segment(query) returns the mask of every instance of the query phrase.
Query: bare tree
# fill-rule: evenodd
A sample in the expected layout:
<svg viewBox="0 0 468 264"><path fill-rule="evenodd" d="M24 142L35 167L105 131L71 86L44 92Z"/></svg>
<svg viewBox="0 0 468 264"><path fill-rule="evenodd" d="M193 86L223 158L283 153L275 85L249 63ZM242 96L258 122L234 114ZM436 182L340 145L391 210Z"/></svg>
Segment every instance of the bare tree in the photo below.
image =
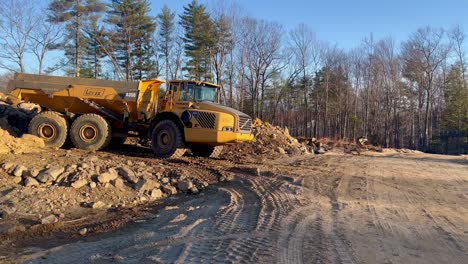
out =
<svg viewBox="0 0 468 264"><path fill-rule="evenodd" d="M419 87L424 93L424 100L420 100L419 106L421 112L422 107L425 106L423 128L423 133L420 133L421 138L420 139L422 149L427 150L429 146L430 134L430 122L433 98L435 89L434 84L437 72L446 59L450 51L450 46L445 43L445 33L443 29L435 29L430 27L426 27L420 29L413 33L408 41L403 44L403 51L407 68L409 72L408 77L414 81L417 81Z"/></svg>
<svg viewBox="0 0 468 264"><path fill-rule="evenodd" d="M165 73L166 81L168 81L171 75L170 72L170 59L171 53L173 49L174 38L175 20L175 13L170 10L168 6L165 5L157 17L157 22L159 25L158 35L160 39L156 38L153 39L154 44L153 45L159 47L156 49L164 55L164 59Z"/></svg>
<svg viewBox="0 0 468 264"><path fill-rule="evenodd" d="M0 6L0 67L9 71L14 71L25 72L25 66L24 59L28 46L28 42L36 22L33 1L29 0L4 0Z"/></svg>
<svg viewBox="0 0 468 264"><path fill-rule="evenodd" d="M8 82L13 79L14 75L12 72L5 72L7 73L0 74L0 92L4 93L8 93L10 92L8 89Z"/></svg>
<svg viewBox="0 0 468 264"><path fill-rule="evenodd" d="M275 72L281 69L281 43L282 29L280 25L273 23L247 18L244 21L243 42L240 44L243 45L246 64L246 78L249 84L249 88L251 104L251 112L254 117L262 117L265 92L266 85Z"/></svg>
<svg viewBox="0 0 468 264"><path fill-rule="evenodd" d="M309 118L309 94L312 84L312 73L317 70L317 66L320 58L320 53L319 44L315 37L315 33L305 24L301 24L290 32L290 46L294 57L295 65L301 73L301 81L304 97L303 95L304 103L304 117L303 128L305 135L311 135L309 128L310 121Z"/></svg>
<svg viewBox="0 0 468 264"><path fill-rule="evenodd" d="M170 54L171 54L170 63L171 64L170 69L172 79L177 79L182 76L182 67L184 60L183 56L184 50L184 44L182 34L183 31L181 27L178 23L176 23L174 35L175 35L174 46L173 44L173 49Z"/></svg>
<svg viewBox="0 0 468 264"><path fill-rule="evenodd" d="M46 20L45 16L37 18L37 26L35 30L31 33L30 40L31 40L28 46L29 48L36 58L38 63L38 74L40 75L43 73L44 61L47 52L53 49L57 49L57 41L59 41L61 37L61 28L55 24L42 22Z"/></svg>
<svg viewBox="0 0 468 264"><path fill-rule="evenodd" d="M232 28L233 26L232 22L233 22L232 18L221 12L218 17L216 17L214 21L215 25L215 35L216 39L215 50L213 58L213 63L215 74L216 79L216 83L221 86L224 100L226 101L226 95L223 84L223 73L225 69L225 63L227 54L231 51L234 44L233 37L233 32Z"/></svg>
<svg viewBox="0 0 468 264"><path fill-rule="evenodd" d="M466 35L460 26L461 25L456 25L449 33L449 35L453 43L454 49L458 62L463 80L466 80L466 62L465 58L466 54L465 53L464 46ZM465 85L467 83L465 81L464 83Z"/></svg>

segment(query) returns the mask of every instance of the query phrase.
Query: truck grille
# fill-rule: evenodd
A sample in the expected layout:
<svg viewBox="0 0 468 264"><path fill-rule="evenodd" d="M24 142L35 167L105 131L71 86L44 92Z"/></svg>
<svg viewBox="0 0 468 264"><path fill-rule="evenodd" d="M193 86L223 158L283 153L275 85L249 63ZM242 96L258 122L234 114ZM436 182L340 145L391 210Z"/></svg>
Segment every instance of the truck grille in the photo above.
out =
<svg viewBox="0 0 468 264"><path fill-rule="evenodd" d="M206 128L213 129L215 128L216 115L212 113L204 112L198 112L198 113L195 118L202 128Z"/></svg>
<svg viewBox="0 0 468 264"><path fill-rule="evenodd" d="M251 118L247 116L239 116L239 130L245 132L251 132L252 122Z"/></svg>

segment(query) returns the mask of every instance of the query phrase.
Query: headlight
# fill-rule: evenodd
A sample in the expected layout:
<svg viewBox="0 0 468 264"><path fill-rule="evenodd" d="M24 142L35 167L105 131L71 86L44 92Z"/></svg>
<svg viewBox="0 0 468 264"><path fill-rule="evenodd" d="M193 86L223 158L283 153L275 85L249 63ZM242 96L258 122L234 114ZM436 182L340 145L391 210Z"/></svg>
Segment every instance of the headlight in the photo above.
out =
<svg viewBox="0 0 468 264"><path fill-rule="evenodd" d="M231 132L233 131L233 127L231 126L226 126L222 128L222 131L226 131Z"/></svg>
<svg viewBox="0 0 468 264"><path fill-rule="evenodd" d="M188 123L191 119L192 117L192 113L189 111L184 111L181 115L181 119L184 123Z"/></svg>

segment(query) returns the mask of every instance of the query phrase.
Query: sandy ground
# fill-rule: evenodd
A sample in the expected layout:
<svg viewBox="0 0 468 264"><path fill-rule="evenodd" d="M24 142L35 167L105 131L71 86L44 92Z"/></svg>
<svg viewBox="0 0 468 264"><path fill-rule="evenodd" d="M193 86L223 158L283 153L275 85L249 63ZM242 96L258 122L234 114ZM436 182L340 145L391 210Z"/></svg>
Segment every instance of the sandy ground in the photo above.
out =
<svg viewBox="0 0 468 264"><path fill-rule="evenodd" d="M37 263L196 263L204 262L225 263L468 263L468 158L423 154L383 154L353 156L332 152L325 155L307 155L241 163L223 160L203 162L199 160L192 173L209 173L214 163L234 176L231 181L218 183L197 195L178 195L136 208L132 211L103 212L102 218L110 221L94 222L90 232L83 237L76 233L77 228L92 225L85 222L68 229L66 223L35 236L10 237L2 242L0 249L0 262ZM183 165L191 162L188 156L178 163ZM123 225L112 225L120 219L127 219Z"/></svg>

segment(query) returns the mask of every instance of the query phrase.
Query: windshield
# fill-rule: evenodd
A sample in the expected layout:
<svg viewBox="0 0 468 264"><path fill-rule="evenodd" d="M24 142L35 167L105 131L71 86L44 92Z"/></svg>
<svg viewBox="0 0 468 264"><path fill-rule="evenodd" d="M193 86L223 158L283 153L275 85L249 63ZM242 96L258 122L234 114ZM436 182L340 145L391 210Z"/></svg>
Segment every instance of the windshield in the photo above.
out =
<svg viewBox="0 0 468 264"><path fill-rule="evenodd" d="M197 102L208 101L216 103L218 102L218 90L216 87L202 86L192 84L188 84L187 89L186 91L182 93L182 97L181 100L184 101L192 101Z"/></svg>

